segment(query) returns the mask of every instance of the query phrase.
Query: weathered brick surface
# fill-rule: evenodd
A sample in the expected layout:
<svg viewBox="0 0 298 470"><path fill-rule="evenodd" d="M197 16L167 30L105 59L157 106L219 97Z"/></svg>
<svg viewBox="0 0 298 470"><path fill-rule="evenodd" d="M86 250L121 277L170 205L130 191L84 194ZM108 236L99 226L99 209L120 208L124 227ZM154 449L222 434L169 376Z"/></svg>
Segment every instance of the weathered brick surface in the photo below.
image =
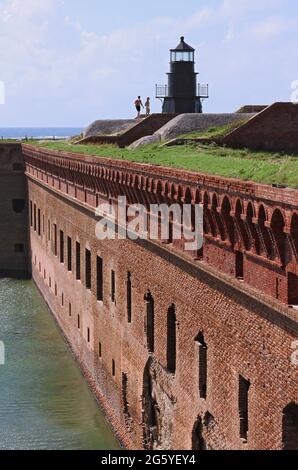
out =
<svg viewBox="0 0 298 470"><path fill-rule="evenodd" d="M213 176L201 175L197 173L109 159L92 157L62 152L54 152L22 146L30 173L63 193L95 208L102 201L116 202L118 194L126 195L129 203L141 203L148 206L153 203L200 203L204 205L205 221L204 231L206 247L203 254L203 261L221 271L232 275L236 274L237 251L243 254L243 266L249 266L248 259L259 269L260 263L264 268L263 273L256 283L256 278L244 269L244 279L246 283L258 288L262 292L287 304L298 304L298 300L289 285L295 286L295 280L298 275L298 191L290 189L278 189L265 185ZM271 287L276 285L276 272L282 272L282 277L288 277L287 282L282 282L278 290ZM174 248L183 252L184 248L183 243L175 243ZM184 253L191 257L192 253Z"/></svg>
<svg viewBox="0 0 298 470"><path fill-rule="evenodd" d="M243 147L251 149L277 151L298 152L298 106L292 103L276 103L268 107L237 129L224 138L223 143L229 146L238 148Z"/></svg>
<svg viewBox="0 0 298 470"><path fill-rule="evenodd" d="M226 245L225 256L220 257L219 242L206 240L206 253L214 262L192 260L183 253L158 243L122 241L100 241L95 238L94 202L105 198L104 187L108 183L112 195L118 189L112 176L114 160L109 167L106 161L105 173L96 174L97 169L77 156L72 160L47 154L39 161L29 148L25 148L29 194L29 199L38 206L49 221L73 240L72 272L67 272L65 243L65 264L60 264L59 243L57 257L52 252L52 242L47 241L47 229L39 236L31 226L30 240L33 264L33 276L74 350L89 380L95 382L98 395L109 402L103 403L120 435L130 442L131 447L141 448L148 433L148 384L150 379L155 396L161 440L156 446L161 448L192 449L192 434L199 417L203 423L203 436L208 447L219 449L281 449L283 445L283 410L289 404L297 401L297 367L291 361L293 341L297 338L297 314L278 300L270 299L262 290L270 273L268 260L263 259L264 267L258 273L261 286L247 284L234 279L231 246ZM176 306L177 326L177 368L174 376L166 370L167 332L167 311L172 304ZM249 400L249 427L247 443L241 442L238 403L239 375L250 381ZM196 338L199 332L203 332L208 349L207 400L200 399L198 381L199 368ZM233 193L238 187L237 198L253 198L256 193L265 197L267 191L265 187L218 179L218 193L222 188ZM145 330L146 305L144 298L149 289L154 300L155 322L155 354L148 353ZM80 165L80 174L97 177L99 186L93 199L91 187L74 185L70 176L74 164ZM273 196L272 205L288 213L297 201L284 192L267 189ZM96 255L102 256L104 269L103 303L96 300ZM87 247L92 253L92 291L86 291L84 254ZM127 322L127 271L132 277L132 323ZM82 282L75 279L75 241L81 243L81 260ZM263 258L252 251L245 259L248 279L252 278L256 259ZM151 175L160 173L160 177L175 178L175 171L150 168ZM116 272L116 304L111 301L111 270ZM180 175L180 180L175 184L183 186L185 179L200 181L200 176ZM127 375L126 406L124 408L122 373ZM278 274L285 277L285 270L277 262L273 267ZM148 167L131 164L131 173L138 168L141 175ZM63 166L64 179L53 164L54 160ZM208 178L208 184L215 191L216 179ZM102 344L102 359L98 358L98 342ZM112 376L112 364L115 360L115 377ZM124 162L122 170L129 169L129 164ZM138 191L146 193L141 183ZM80 331L76 320L80 314ZM86 340L90 328L90 343ZM221 274L222 263L227 266ZM292 259L292 271L296 264Z"/></svg>

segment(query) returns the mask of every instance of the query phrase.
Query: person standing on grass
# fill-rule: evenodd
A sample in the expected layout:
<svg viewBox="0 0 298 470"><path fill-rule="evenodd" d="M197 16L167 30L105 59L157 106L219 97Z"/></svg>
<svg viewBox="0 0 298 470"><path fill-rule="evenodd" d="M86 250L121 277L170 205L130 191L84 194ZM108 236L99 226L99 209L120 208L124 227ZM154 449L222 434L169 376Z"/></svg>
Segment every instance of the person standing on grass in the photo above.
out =
<svg viewBox="0 0 298 470"><path fill-rule="evenodd" d="M148 96L145 104L146 114L146 116L149 116L151 112L150 96L149 98Z"/></svg>
<svg viewBox="0 0 298 470"><path fill-rule="evenodd" d="M143 104L140 96L138 96L137 100L135 102L135 106L138 114L137 116L139 119L141 112L141 107L145 108Z"/></svg>

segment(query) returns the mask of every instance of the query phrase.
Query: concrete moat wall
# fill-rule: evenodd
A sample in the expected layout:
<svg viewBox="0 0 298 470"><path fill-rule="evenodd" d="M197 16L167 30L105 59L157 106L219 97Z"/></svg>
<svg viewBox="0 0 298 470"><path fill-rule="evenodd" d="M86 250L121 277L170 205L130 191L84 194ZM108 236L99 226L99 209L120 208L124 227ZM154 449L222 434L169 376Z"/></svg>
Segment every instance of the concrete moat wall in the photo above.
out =
<svg viewBox="0 0 298 470"><path fill-rule="evenodd" d="M249 193L245 184L211 177L201 181L198 175L194 184L190 174L124 162L115 162L36 150L26 145L23 150L26 163L29 203L33 208L30 224L30 237L33 277L64 332L86 374L123 442L131 448L188 449L271 449L294 448L297 443L297 432L293 425L297 412L297 367L293 362L293 343L297 337L297 312L287 306L288 278L291 273L291 291L293 295L297 263L295 248L296 238L295 193L280 192L251 185ZM200 257L187 255L180 247L147 241L133 242L128 240L100 241L96 238L94 209L99 202L113 199L119 194L127 194L131 200L141 195L143 202L150 192L150 201L170 195L173 199L195 197L196 192L187 192L184 187L186 181L202 193L202 202L210 190L218 192L228 223L218 221L218 230L231 230L231 217L240 223L236 247L227 234L226 243L212 235L205 222L205 245ZM255 244L248 245L247 236L257 237L254 228L260 222L265 246L256 253ZM268 219L264 229L261 208L258 217L250 217L250 204L261 203L263 194ZM244 280L235 279L235 246L244 259ZM279 299L266 286L268 276L281 277ZM233 198L237 187L236 199L245 204L241 218L238 201L227 215L227 198ZM276 214L277 209L288 214L289 230L285 230ZM273 246L278 239L274 256L265 252L267 229ZM212 196L205 209L207 222L216 203ZM41 212L41 226L34 224L34 207ZM176 196L169 186L171 177L177 182ZM258 286L251 273L258 264ZM161 188L156 182L154 171L163 180ZM241 225L247 214L248 218L246 230ZM141 181L132 177L136 170Z"/></svg>

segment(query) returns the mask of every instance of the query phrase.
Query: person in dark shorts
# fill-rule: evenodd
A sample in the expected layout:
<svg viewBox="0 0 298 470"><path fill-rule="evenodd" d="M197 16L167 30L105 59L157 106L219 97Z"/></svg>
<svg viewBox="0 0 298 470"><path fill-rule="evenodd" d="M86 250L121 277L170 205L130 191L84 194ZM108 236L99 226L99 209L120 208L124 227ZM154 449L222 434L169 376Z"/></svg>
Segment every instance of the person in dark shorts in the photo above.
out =
<svg viewBox="0 0 298 470"><path fill-rule="evenodd" d="M139 119L141 112L141 107L145 108L143 104L140 96L138 96L137 100L135 102L135 106L138 114L137 116Z"/></svg>

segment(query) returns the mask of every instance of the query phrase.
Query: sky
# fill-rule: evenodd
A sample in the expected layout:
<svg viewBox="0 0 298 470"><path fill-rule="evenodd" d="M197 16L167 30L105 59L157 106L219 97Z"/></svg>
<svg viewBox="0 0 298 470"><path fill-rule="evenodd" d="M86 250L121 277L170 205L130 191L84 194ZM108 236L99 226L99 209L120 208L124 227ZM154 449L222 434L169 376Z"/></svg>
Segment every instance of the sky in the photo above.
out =
<svg viewBox="0 0 298 470"><path fill-rule="evenodd" d="M291 83L298 78L298 3L291 0L182 0L108 0L0 0L0 127L86 126L96 119L121 118L135 118L134 101L139 94L144 98L151 96L153 112L161 112L161 102L155 99L155 84L166 84L169 67L169 49L176 47L182 34L185 40L196 49L196 67L200 83L209 83L211 97L203 103L204 112L233 112L243 104L269 104L276 101L291 101ZM1 92L5 86L5 104L1 104Z"/></svg>

